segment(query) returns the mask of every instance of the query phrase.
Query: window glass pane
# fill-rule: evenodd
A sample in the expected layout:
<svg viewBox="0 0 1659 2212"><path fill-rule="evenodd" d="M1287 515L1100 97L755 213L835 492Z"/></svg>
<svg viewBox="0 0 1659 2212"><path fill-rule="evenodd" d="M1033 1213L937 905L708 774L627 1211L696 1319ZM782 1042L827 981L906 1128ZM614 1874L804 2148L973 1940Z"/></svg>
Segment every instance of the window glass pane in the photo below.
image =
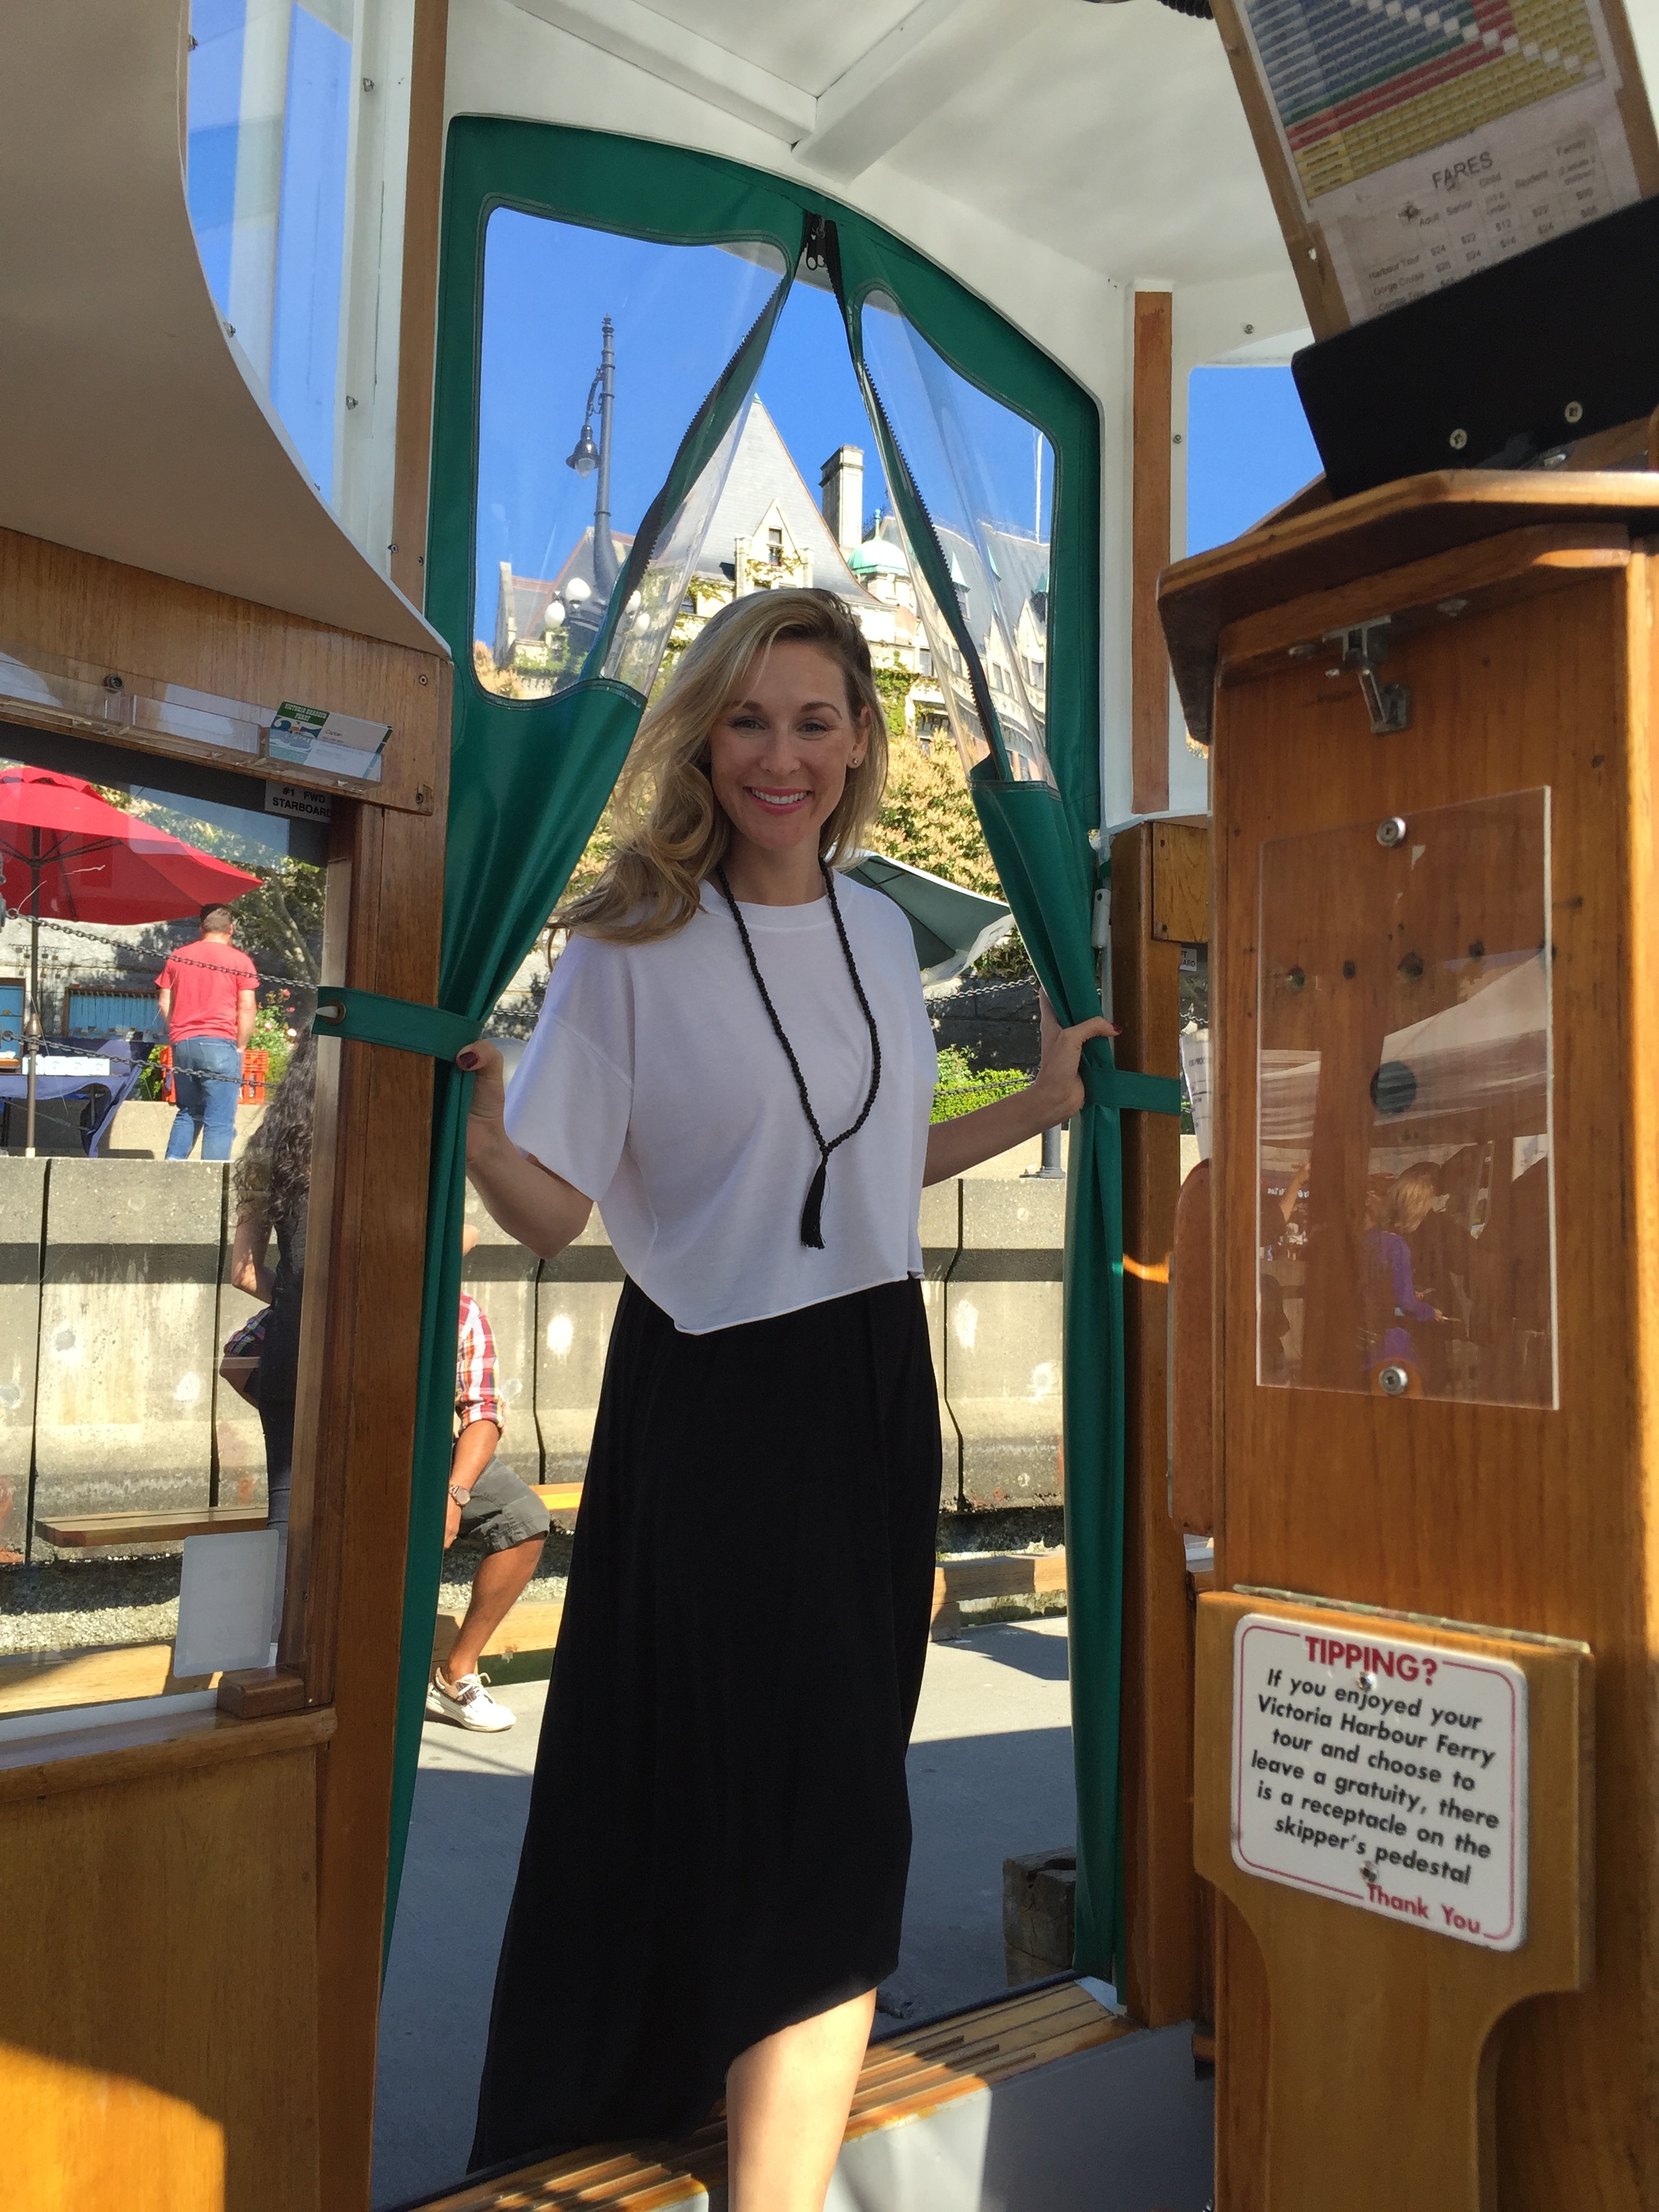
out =
<svg viewBox="0 0 1659 2212"><path fill-rule="evenodd" d="M1534 791L1266 843L1261 851L1259 1092L1259 1380L1262 1382L1546 1407L1555 1403L1547 792Z"/></svg>
<svg viewBox="0 0 1659 2212"><path fill-rule="evenodd" d="M492 213L486 238L475 576L474 663L480 682L510 698L540 698L575 682L593 645L639 526L666 481L684 434L786 272L774 247L663 245L501 208ZM733 450L730 438L668 526L639 598L617 631L608 671L647 690Z"/></svg>
<svg viewBox="0 0 1659 2212"><path fill-rule="evenodd" d="M209 1692L223 1667L267 1663L276 1635L284 1565L311 1163L312 1046L299 1040L313 1006L324 919L326 825L269 816L242 803L259 785L79 740L0 730L0 849L7 919L0 930L0 1735L48 1727L76 1708ZM189 1646L229 1583L231 1649L219 1635ZM230 933L199 909L218 897L231 902ZM247 1345L234 1340L258 1316L264 1329Z"/></svg>
<svg viewBox="0 0 1659 2212"><path fill-rule="evenodd" d="M339 392L354 104L362 72L354 54L354 25L365 11L345 0L192 0L186 161L188 203L205 274L222 315L261 380L320 493L338 505L337 434L343 395Z"/></svg>
<svg viewBox="0 0 1659 2212"><path fill-rule="evenodd" d="M1039 428L963 378L920 334L890 299L878 294L865 302L860 326L866 365L933 526L1006 740L1010 773L1018 780L1053 781L1045 744L1053 453ZM970 766L988 750L958 653L930 597L922 611L965 763Z"/></svg>

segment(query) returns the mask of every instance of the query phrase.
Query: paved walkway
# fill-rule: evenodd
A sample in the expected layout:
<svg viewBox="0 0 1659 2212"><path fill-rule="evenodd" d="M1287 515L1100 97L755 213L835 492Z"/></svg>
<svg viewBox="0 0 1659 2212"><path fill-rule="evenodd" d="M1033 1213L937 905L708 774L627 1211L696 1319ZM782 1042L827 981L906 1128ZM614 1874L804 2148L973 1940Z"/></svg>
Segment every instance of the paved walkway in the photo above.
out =
<svg viewBox="0 0 1659 2212"><path fill-rule="evenodd" d="M877 2032L969 2004L1002 1991L1001 1869L1004 1857L1069 1844L1075 1836L1064 1620L981 1629L953 1643L932 1646L908 1769L915 1834L901 1966L880 1994ZM520 1721L506 1736L471 1735L443 1723L428 1723L381 2020L374 2203L387 2206L459 2179L466 2161L496 1955L515 1872L546 1686L532 1683L500 1692Z"/></svg>

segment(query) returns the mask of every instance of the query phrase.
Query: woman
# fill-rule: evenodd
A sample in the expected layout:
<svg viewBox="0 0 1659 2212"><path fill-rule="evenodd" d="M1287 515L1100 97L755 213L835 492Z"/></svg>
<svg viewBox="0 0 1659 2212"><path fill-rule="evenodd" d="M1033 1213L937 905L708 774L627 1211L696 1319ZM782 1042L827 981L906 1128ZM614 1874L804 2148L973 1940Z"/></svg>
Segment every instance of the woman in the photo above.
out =
<svg viewBox="0 0 1659 2212"><path fill-rule="evenodd" d="M552 975L536 1034L504 1100L499 1054L481 1042L459 1056L477 1072L467 1141L471 1182L498 1224L545 1257L571 1243L597 1202L627 1277L611 1341L520 1869L497 1979L473 2164L617 2137L684 2134L726 2095L732 2212L818 2212L837 2154L881 1982L896 1966L910 1839L903 1761L927 1648L940 1478L937 1401L920 1288L919 1192L1071 1116L1081 1104L1080 1048L1111 1026L1098 1018L1062 1032L1047 1018L1042 1072L1026 1091L930 1129L935 1058L908 924L890 902L832 872L859 853L886 777L885 728L866 643L848 610L827 591L746 595L706 627L644 719L617 788L615 854L598 888L554 918L573 934Z"/></svg>
<svg viewBox="0 0 1659 2212"><path fill-rule="evenodd" d="M1364 1237L1364 1265L1361 1352L1372 1381L1385 1365L1404 1365L1420 1383L1424 1360L1407 1322L1441 1322L1444 1317L1430 1300L1419 1297L1415 1286L1413 1256L1409 1239L1417 1233L1439 1196L1437 1172L1426 1164L1417 1164L1400 1175L1374 1204L1369 1202Z"/></svg>
<svg viewBox="0 0 1659 2212"><path fill-rule="evenodd" d="M262 1121L232 1176L237 1216L229 1272L234 1286L270 1304L257 1374L257 1405L265 1440L270 1525L285 1531L289 1524L301 1312L302 1299L315 1079L315 1041L308 1035L297 1042ZM271 1235L276 1239L277 1258L274 1272L267 1264Z"/></svg>

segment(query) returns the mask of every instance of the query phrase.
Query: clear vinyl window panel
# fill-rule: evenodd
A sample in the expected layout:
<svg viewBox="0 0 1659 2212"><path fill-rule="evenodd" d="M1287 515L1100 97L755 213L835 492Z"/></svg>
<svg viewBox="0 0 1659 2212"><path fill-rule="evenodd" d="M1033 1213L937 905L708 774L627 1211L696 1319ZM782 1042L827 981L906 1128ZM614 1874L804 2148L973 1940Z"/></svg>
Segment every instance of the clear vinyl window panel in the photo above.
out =
<svg viewBox="0 0 1659 2212"><path fill-rule="evenodd" d="M878 293L865 301L859 324L866 368L934 526L963 623L979 656L1015 780L1054 781L1046 746L1050 542L1054 495L1054 450L1040 428L961 375L920 333L890 296ZM912 554L911 565L937 672L965 767L970 769L990 752L961 653Z"/></svg>
<svg viewBox="0 0 1659 2212"><path fill-rule="evenodd" d="M1550 957L1548 954L1549 793L1541 788L1267 842L1261 848L1258 1047L1258 1378L1261 1383L1540 1407L1557 1402Z"/></svg>
<svg viewBox="0 0 1659 2212"><path fill-rule="evenodd" d="M323 497L338 504L342 358L349 283L351 157L364 63L362 12L348 0L192 0L186 160L188 203L204 273L222 317L269 395Z"/></svg>
<svg viewBox="0 0 1659 2212"><path fill-rule="evenodd" d="M500 207L490 216L485 245L473 627L474 672L484 687L513 699L543 698L576 682L601 629L641 525L668 477L685 432L787 273L776 248L761 242L701 246L659 243ZM670 637L737 443L729 435L662 532L647 568L614 629L604 672L647 691Z"/></svg>
<svg viewBox="0 0 1659 2212"><path fill-rule="evenodd" d="M326 823L287 819L204 791L177 763L81 740L15 733L0 765L0 1741L54 1732L94 1707L177 1711L179 1698L210 1705L220 1671L269 1662L283 1600L295 1433L313 1419L298 1389L316 1069L338 1047L310 1040L328 896ZM204 936L200 909L222 900L234 920L228 942Z"/></svg>

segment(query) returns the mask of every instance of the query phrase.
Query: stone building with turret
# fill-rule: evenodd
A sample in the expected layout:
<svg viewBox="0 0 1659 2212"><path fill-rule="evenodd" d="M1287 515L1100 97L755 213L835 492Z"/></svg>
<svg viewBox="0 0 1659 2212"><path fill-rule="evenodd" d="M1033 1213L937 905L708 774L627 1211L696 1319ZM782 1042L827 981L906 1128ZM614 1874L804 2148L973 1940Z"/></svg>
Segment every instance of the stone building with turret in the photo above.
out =
<svg viewBox="0 0 1659 2212"><path fill-rule="evenodd" d="M726 481L708 525L672 635L668 665L720 607L752 591L801 586L830 589L848 603L869 642L875 667L907 673L906 722L927 742L944 721L943 697L937 690L906 558L894 521L878 516L872 536L863 537L863 453L843 445L823 464L816 501L763 402L751 398ZM586 531L552 579L520 576L504 562L501 568L494 639L474 648L483 680L520 697L544 696L574 679L580 663L585 616L594 603L592 528ZM613 540L623 562L633 540L619 532Z"/></svg>

